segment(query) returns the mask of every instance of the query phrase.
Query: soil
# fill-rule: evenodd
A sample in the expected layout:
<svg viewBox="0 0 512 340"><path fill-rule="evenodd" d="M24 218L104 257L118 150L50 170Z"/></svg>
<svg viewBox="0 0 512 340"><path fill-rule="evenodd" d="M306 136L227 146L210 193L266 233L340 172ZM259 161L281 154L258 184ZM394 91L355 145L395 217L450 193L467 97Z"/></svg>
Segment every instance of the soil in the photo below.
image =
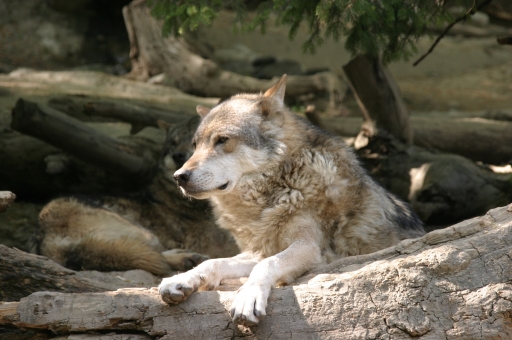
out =
<svg viewBox="0 0 512 340"><path fill-rule="evenodd" d="M29 239L36 230L38 225L37 223L39 211L41 210L42 206L41 204L26 202L17 202L9 208L5 212L0 214L0 243L10 247L15 247L21 250L28 251L29 249Z"/></svg>

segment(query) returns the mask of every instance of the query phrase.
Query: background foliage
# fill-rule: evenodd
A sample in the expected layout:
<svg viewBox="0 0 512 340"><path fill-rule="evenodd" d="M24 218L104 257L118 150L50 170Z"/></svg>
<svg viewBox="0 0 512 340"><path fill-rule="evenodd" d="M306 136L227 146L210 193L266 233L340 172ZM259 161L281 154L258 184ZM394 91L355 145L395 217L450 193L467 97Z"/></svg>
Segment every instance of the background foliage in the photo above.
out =
<svg viewBox="0 0 512 340"><path fill-rule="evenodd" d="M294 38L301 23L307 25L309 37L303 44L303 51L313 53L326 38L337 40L342 36L346 36L345 48L354 55L365 54L381 58L383 63L402 59L406 60L416 52L415 44L419 37L427 33L427 27L440 26L454 20L446 10L449 5L461 5L468 13L477 7L478 1L458 0L451 1L435 0L271 0L258 1L236 0L149 0L153 15L164 21L163 33L179 35L188 30L195 30L200 24L212 24L218 11L224 8L233 9L237 14L237 19L234 24L235 29L242 31L252 31L258 29L264 34L266 24L271 19L271 14L275 14L275 25L289 26L289 39ZM249 15L248 5L256 5L255 15Z"/></svg>

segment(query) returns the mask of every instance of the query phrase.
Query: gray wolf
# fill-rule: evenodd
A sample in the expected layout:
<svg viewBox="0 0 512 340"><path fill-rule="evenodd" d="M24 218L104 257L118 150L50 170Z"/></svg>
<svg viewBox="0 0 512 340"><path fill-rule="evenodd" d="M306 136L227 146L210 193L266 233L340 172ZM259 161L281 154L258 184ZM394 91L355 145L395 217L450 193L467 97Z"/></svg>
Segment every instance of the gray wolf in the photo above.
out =
<svg viewBox="0 0 512 340"><path fill-rule="evenodd" d="M168 175L183 165L193 152L190 141L197 127L199 119L195 117L173 124L160 121L159 126L166 131L166 140L162 148L160 166L147 191L133 195L88 197L80 195L58 198L48 203L42 210L39 217L39 229L33 237L30 246L31 252L46 256L58 263L73 270L81 270L120 271L134 269L143 269L160 276L169 276L172 270L184 271L191 268L208 258L201 254L207 254L212 257L235 255L239 250L232 238L226 231L221 231L214 223L208 207L202 202L183 199L173 177Z"/></svg>
<svg viewBox="0 0 512 340"><path fill-rule="evenodd" d="M407 205L378 185L366 174L353 153L341 139L321 130L295 115L284 104L286 74L271 88L262 94L238 94L210 109L198 105L197 110L202 119L193 138L195 150L192 156L174 175L183 193L190 197L210 200L219 225L233 234L242 252L235 257L208 260L189 271L164 279L159 286L159 293L166 303L178 303L184 300L194 291L210 289L218 285L222 279L248 276L247 280L239 290L230 310L230 314L236 323L248 326L256 324L266 313L267 300L273 285L291 283L298 276L313 268L347 256L370 253L391 246L404 239L418 237L424 234L422 223Z"/></svg>

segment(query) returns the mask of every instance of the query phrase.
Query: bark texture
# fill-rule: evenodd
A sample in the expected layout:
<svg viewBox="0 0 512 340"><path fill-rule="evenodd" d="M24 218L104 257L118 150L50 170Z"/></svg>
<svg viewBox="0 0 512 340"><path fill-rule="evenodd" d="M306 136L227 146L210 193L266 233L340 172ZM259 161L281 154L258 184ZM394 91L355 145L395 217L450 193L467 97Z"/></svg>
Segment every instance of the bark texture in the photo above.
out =
<svg viewBox="0 0 512 340"><path fill-rule="evenodd" d="M128 145L124 145L115 139L101 133L73 118L67 116L57 111L20 98L12 112L12 120L11 127L20 132L36 137L80 158L84 161L132 179L147 179L151 176L156 165L152 159L140 157L134 154Z"/></svg>
<svg viewBox="0 0 512 340"><path fill-rule="evenodd" d="M368 56L360 55L349 62L343 69L350 83L358 103L363 113L365 120L367 131L362 131L370 138L374 133L373 128L385 130L400 140L408 144L412 144L413 138L413 132L409 120L409 113L404 102L398 85L388 70L382 66L378 58L373 58Z"/></svg>
<svg viewBox="0 0 512 340"><path fill-rule="evenodd" d="M272 290L267 309L267 316L258 326L251 329L237 327L231 321L226 310L236 292L216 291L196 293L179 305L168 306L161 301L155 289L125 289L104 293L68 294L44 292L35 293L17 302L5 303L0 306L0 324L13 327L50 331L61 335L95 332L122 334L135 333L159 339L196 339L200 338L221 339L246 338L346 339L510 339L512 335L512 264L512 205L489 211L485 216L465 221L445 229L432 232L419 239L403 241L396 246L368 255L346 258L306 275L293 285Z"/></svg>
<svg viewBox="0 0 512 340"><path fill-rule="evenodd" d="M154 277L150 274L141 270L118 273L103 273L91 271L84 271L76 272L63 267L43 256L27 253L17 249L0 245L0 301L15 301L39 291L52 291L72 293L85 292L97 292L113 290L123 287L138 287L145 284L152 285L156 282Z"/></svg>
<svg viewBox="0 0 512 340"><path fill-rule="evenodd" d="M113 101L95 100L79 98L60 97L58 98L51 98L48 103L50 107L54 108L80 120L85 121L97 121L112 122L119 121L131 124L130 134L136 134L146 127L158 127L158 121L161 120L171 123L182 120L192 113L172 107L174 106L170 106L165 110L159 109L133 104L122 103Z"/></svg>
<svg viewBox="0 0 512 340"><path fill-rule="evenodd" d="M503 164L512 160L512 122L507 114L504 112L499 115L474 115L448 116L448 113L438 114L420 114L410 116L410 122L414 132L414 144L423 147L461 155L470 159L490 164ZM361 118L346 117L344 118L322 118L322 125L329 131L344 136L356 136L361 128Z"/></svg>

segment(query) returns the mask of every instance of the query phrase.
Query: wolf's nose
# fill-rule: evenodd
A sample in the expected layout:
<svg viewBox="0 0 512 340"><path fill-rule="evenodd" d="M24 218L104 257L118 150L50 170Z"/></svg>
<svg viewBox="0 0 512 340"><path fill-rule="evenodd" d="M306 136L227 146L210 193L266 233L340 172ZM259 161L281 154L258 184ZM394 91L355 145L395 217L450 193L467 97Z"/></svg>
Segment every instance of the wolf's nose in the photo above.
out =
<svg viewBox="0 0 512 340"><path fill-rule="evenodd" d="M174 177L176 181L177 181L179 185L182 185L186 184L189 180L191 173L191 171L189 170L184 170L180 169L174 173Z"/></svg>

